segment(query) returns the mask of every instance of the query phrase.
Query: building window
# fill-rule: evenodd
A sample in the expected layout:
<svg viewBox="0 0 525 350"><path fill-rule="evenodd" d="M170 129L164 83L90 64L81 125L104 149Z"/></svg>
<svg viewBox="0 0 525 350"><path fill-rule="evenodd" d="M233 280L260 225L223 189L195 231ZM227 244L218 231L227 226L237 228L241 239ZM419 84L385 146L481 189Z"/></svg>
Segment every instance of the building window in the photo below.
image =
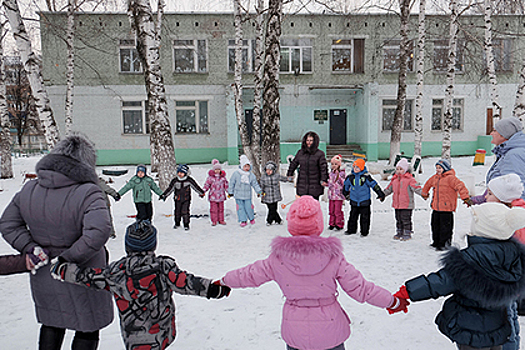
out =
<svg viewBox="0 0 525 350"><path fill-rule="evenodd" d="M360 73L364 73L364 43L365 39L336 39L332 41L332 72Z"/></svg>
<svg viewBox="0 0 525 350"><path fill-rule="evenodd" d="M193 72L202 73L207 72L207 53L206 40L174 40L174 71L177 73L195 73Z"/></svg>
<svg viewBox="0 0 525 350"><path fill-rule="evenodd" d="M508 72L513 70L511 57L512 45L512 39L494 39L492 42L494 58L495 70L497 72Z"/></svg>
<svg viewBox="0 0 525 350"><path fill-rule="evenodd" d="M138 73L142 72L142 68L141 64L136 47L135 40L120 40L120 72L127 73Z"/></svg>
<svg viewBox="0 0 525 350"><path fill-rule="evenodd" d="M208 101L175 101L176 133L208 133Z"/></svg>
<svg viewBox="0 0 525 350"><path fill-rule="evenodd" d="M449 40L434 40L434 54L433 58L434 70L437 72L443 73L447 71L448 64L449 44ZM456 63L455 68L456 72L463 72L464 68L464 54L463 56L464 49L464 45L463 41L458 40L456 47Z"/></svg>
<svg viewBox="0 0 525 350"><path fill-rule="evenodd" d="M383 70L386 72L398 72L400 65L400 46L401 40L388 40L384 42L383 51L384 61L384 65ZM407 67L408 71L413 71L414 67L414 56L413 41L410 41L408 49L409 53L408 65Z"/></svg>
<svg viewBox="0 0 525 350"><path fill-rule="evenodd" d="M431 131L441 131L443 127L443 122L445 110L444 99L432 99L432 110ZM464 105L464 99L453 99L451 130L462 130L462 121Z"/></svg>
<svg viewBox="0 0 525 350"><path fill-rule="evenodd" d="M395 116L395 112L397 108L397 100L393 99L384 99L382 102L382 107L383 125L382 130L385 131L391 130ZM408 131L412 130L413 111L413 107L414 99L407 99L405 105L405 111L403 121L403 130Z"/></svg>
<svg viewBox="0 0 525 350"><path fill-rule="evenodd" d="M312 72L312 40L308 38L294 39L286 39L281 39L280 60L280 72L285 73L308 73Z"/></svg>
<svg viewBox="0 0 525 350"><path fill-rule="evenodd" d="M149 134L149 118L146 112L145 106L146 102L144 101L122 101L122 106L123 132L125 134Z"/></svg>
<svg viewBox="0 0 525 350"><path fill-rule="evenodd" d="M242 70L244 73L249 72L253 72L255 65L255 40L242 40ZM235 70L235 40L228 40L228 71L232 74Z"/></svg>

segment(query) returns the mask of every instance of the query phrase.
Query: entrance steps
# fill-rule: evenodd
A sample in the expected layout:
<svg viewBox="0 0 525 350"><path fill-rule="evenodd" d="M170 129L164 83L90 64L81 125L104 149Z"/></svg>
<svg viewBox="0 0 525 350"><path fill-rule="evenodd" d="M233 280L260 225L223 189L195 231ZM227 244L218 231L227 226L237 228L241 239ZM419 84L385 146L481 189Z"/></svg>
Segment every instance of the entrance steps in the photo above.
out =
<svg viewBox="0 0 525 350"><path fill-rule="evenodd" d="M327 162L330 162L331 158L336 155L340 154L343 159L355 159L354 153L364 154L364 153L360 146L356 144L349 144L345 145L326 145L326 156Z"/></svg>

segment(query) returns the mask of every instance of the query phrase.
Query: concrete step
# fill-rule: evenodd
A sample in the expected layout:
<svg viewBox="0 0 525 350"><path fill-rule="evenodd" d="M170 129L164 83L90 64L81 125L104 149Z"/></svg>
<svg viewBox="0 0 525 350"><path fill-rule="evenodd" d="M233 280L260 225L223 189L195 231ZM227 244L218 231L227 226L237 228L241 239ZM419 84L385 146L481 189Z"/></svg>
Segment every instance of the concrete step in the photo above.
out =
<svg viewBox="0 0 525 350"><path fill-rule="evenodd" d="M361 154L364 154L363 150L361 149L359 145L353 144L349 144L347 145L327 145L326 148L326 155L327 161L330 161L332 157L339 154L345 159L351 159L356 158L353 156L353 152Z"/></svg>

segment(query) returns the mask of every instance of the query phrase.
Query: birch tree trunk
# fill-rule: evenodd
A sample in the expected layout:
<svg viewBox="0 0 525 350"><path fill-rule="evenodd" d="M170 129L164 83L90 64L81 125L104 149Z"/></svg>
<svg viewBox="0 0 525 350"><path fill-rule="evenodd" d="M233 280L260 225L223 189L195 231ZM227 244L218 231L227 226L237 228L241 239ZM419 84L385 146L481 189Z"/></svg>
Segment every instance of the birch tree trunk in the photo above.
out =
<svg viewBox="0 0 525 350"><path fill-rule="evenodd" d="M148 107L150 122L150 146L154 151L157 156L158 168L159 186L163 189L167 188L171 180L176 174L176 164L173 139L168 116L168 110L164 83L160 65L160 34L155 31L155 25L149 0L129 0L128 7L131 25L136 34L137 40L137 50L142 63L144 70L145 83L148 101Z"/></svg>
<svg viewBox="0 0 525 350"><path fill-rule="evenodd" d="M252 165L252 169L257 167L255 165L255 160L249 138L244 111L242 99L243 90L242 77L243 60L242 53L242 45L243 39L242 22L241 7L240 0L233 0L234 10L235 40L234 62L235 60L234 69L234 90L235 110L243 152L249 159Z"/></svg>
<svg viewBox="0 0 525 350"><path fill-rule="evenodd" d="M425 50L426 30L425 26L426 22L426 8L426 0L420 0L419 5L419 14L418 19L419 23L418 42L417 76L417 93L415 103L416 107L414 133L414 155L421 156L422 152L423 126L423 105L424 83L424 72Z"/></svg>
<svg viewBox="0 0 525 350"><path fill-rule="evenodd" d="M266 31L266 43L264 73L263 110L262 150L261 163L264 164L269 160L273 161L277 164L281 164L280 151L280 112L279 107L280 99L279 86L280 52L281 21L282 13L282 0L269 0L268 11L268 21Z"/></svg>
<svg viewBox="0 0 525 350"><path fill-rule="evenodd" d="M3 25L0 21L0 178L4 179L13 178L13 173L11 149L12 140L10 130L10 120L7 106L6 93L5 70L5 64L3 52L3 44L4 30Z"/></svg>
<svg viewBox="0 0 525 350"><path fill-rule="evenodd" d="M68 0L67 28L66 33L67 59L66 84L65 114L65 135L68 136L72 130L73 118L73 108L74 86L74 77L75 51L74 47L75 31L75 14L76 0Z"/></svg>
<svg viewBox="0 0 525 350"><path fill-rule="evenodd" d="M520 71L520 75L519 82L516 94L515 105L513 111L513 116L516 117L522 121L522 125L525 120L525 60Z"/></svg>
<svg viewBox="0 0 525 350"><path fill-rule="evenodd" d="M490 96L492 105L493 115L493 126L501 117L501 107L499 103L499 91L497 79L495 71L495 62L492 43L492 27L491 23L492 9L492 0L485 0L485 13L484 11L485 26L484 30L485 34L485 41L484 46L486 58L487 66L487 70L489 78L490 84Z"/></svg>
<svg viewBox="0 0 525 350"><path fill-rule="evenodd" d="M264 0L258 0L256 7L255 31L256 33L254 55L255 53L254 66L254 100L252 136L252 151L256 164L254 162L254 173L259 180L263 168L265 164L261 164L261 143L260 134L261 130L260 126L261 122L262 93L263 87L263 62L264 40L265 35L264 30Z"/></svg>
<svg viewBox="0 0 525 350"><path fill-rule="evenodd" d="M51 150L60 139L59 130L54 118L49 99L42 77L40 60L37 55L33 52L31 42L28 34L25 28L20 12L17 0L4 0L3 5L14 36L17 48L28 77L35 102L41 126L43 129L48 149Z"/></svg>
<svg viewBox="0 0 525 350"><path fill-rule="evenodd" d="M400 14L400 34L401 38L400 45L399 70L398 84L397 103L394 119L391 131L390 149L389 164L394 165L396 154L400 153L401 132L403 128L403 123L405 111L406 97L406 80L408 65L409 53L409 41L408 36L409 28L410 4L410 0L399 0Z"/></svg>
<svg viewBox="0 0 525 350"><path fill-rule="evenodd" d="M447 84L445 92L445 109L443 121L442 158L446 159L450 159L451 145L452 103L453 103L455 78L456 53L458 28L457 21L458 16L456 0L450 0L450 4L449 4L451 12L450 18L449 47L448 59L447 76Z"/></svg>

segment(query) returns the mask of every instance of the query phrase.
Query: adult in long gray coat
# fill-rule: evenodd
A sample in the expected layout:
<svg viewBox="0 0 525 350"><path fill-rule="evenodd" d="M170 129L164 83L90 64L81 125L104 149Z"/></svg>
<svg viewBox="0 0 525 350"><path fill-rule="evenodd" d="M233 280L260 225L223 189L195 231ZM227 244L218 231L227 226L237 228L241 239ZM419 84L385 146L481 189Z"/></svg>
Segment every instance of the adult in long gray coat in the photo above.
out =
<svg viewBox="0 0 525 350"><path fill-rule="evenodd" d="M299 167L298 178L296 184L296 194L300 196L305 195L310 195L318 200L320 195L324 193L324 188L327 184L328 178L328 168L325 154L322 150L318 149L320 140L318 135L312 131L308 131L303 137L301 148L291 162L288 169L287 176L291 178L295 170Z"/></svg>
<svg viewBox="0 0 525 350"><path fill-rule="evenodd" d="M21 253L33 253L35 247L40 246L47 252L50 258L58 257L63 260L87 267L104 267L106 263L106 254L104 246L109 236L111 228L109 213L95 170L96 154L94 145L81 134L73 134L58 143L52 151L37 163L36 168L38 179L30 181L13 198L0 219L0 231L7 242ZM40 331L39 350L60 350L66 328L76 331L72 344L73 350L95 350L98 346L99 330L111 323L113 319L113 308L110 292L92 290L79 286L63 283L52 278L49 272L49 264L37 269L30 277L31 290L38 322L42 324Z"/></svg>

